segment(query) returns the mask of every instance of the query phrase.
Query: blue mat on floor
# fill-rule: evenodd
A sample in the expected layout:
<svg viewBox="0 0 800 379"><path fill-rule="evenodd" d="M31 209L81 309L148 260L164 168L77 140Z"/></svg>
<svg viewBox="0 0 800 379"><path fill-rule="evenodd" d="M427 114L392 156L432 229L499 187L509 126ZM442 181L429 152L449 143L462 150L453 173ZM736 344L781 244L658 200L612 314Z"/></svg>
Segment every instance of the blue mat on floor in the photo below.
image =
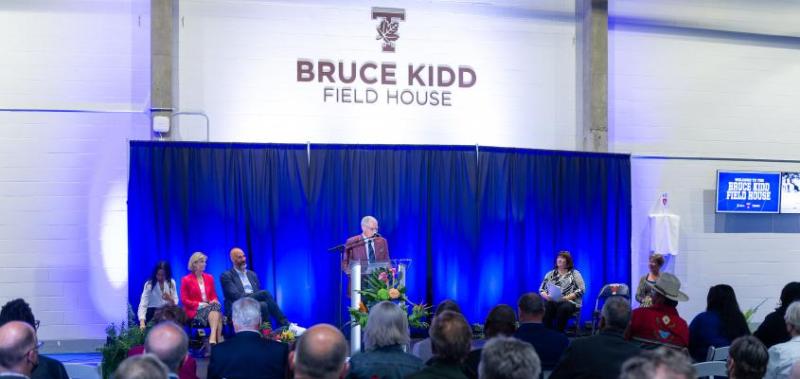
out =
<svg viewBox="0 0 800 379"><path fill-rule="evenodd" d="M57 360L63 363L68 363L89 365L93 365L95 366L99 365L102 359L102 355L99 353L66 353L62 354L42 354Z"/></svg>

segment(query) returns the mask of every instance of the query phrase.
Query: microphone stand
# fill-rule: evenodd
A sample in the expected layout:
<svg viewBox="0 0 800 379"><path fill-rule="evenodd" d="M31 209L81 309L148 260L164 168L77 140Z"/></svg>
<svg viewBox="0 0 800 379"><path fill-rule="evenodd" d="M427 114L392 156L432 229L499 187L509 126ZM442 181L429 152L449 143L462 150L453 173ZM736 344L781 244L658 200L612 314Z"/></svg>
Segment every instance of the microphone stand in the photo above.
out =
<svg viewBox="0 0 800 379"><path fill-rule="evenodd" d="M344 254L353 248L366 245L369 241L373 241L383 237L376 232L373 236L347 245L347 243L336 245L327 249L328 252L337 253L339 254L339 262L344 261ZM343 329L342 318L342 299L343 275L340 269L338 288L339 286L338 297L338 306L339 310L338 315L338 325L339 329Z"/></svg>

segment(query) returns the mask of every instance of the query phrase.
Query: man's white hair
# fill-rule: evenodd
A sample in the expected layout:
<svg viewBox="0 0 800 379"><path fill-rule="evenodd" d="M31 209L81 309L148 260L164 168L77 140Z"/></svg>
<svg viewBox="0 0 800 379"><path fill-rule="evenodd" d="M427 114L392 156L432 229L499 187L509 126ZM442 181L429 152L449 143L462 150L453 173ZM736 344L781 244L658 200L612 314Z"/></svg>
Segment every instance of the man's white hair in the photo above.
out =
<svg viewBox="0 0 800 379"><path fill-rule="evenodd" d="M257 330L260 326L262 320L261 319L260 306L259 302L254 299L247 297L243 297L233 303L232 310L232 315L233 323L239 327Z"/></svg>
<svg viewBox="0 0 800 379"><path fill-rule="evenodd" d="M362 227L366 227L369 226L370 223L373 222L377 223L377 219L375 217L371 216L367 215L369 216L364 216L361 221L361 225Z"/></svg>

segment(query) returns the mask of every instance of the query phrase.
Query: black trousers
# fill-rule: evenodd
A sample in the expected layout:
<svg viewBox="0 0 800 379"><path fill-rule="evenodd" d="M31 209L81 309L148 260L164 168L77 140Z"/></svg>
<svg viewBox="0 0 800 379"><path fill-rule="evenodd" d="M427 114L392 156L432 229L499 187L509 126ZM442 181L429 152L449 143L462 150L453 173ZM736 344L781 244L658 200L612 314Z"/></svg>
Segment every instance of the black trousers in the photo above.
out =
<svg viewBox="0 0 800 379"><path fill-rule="evenodd" d="M279 307L270 293L265 290L261 290L252 293L247 296L256 300L260 303L262 320L267 321L272 317L278 323L271 326L274 328L284 326L288 326L289 322L288 320Z"/></svg>
<svg viewBox="0 0 800 379"><path fill-rule="evenodd" d="M545 313L543 319L543 323L546 327L557 330L564 333L569 318L572 317L578 308L572 303L568 301L563 301L557 302L551 301L547 301L545 305Z"/></svg>

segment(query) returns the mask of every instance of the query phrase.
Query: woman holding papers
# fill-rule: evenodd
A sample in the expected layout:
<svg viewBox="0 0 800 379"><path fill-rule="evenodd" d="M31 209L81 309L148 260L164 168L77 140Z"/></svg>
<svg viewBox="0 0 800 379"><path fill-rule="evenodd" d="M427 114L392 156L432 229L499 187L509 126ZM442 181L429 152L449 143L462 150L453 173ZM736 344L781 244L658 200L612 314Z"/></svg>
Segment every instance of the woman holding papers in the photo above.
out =
<svg viewBox="0 0 800 379"><path fill-rule="evenodd" d="M583 295L585 291L585 283L580 273L574 267L571 255L568 251L560 251L557 256L555 267L545 275L540 287L540 294L546 302L543 324L547 327L563 332L570 317L580 309Z"/></svg>

